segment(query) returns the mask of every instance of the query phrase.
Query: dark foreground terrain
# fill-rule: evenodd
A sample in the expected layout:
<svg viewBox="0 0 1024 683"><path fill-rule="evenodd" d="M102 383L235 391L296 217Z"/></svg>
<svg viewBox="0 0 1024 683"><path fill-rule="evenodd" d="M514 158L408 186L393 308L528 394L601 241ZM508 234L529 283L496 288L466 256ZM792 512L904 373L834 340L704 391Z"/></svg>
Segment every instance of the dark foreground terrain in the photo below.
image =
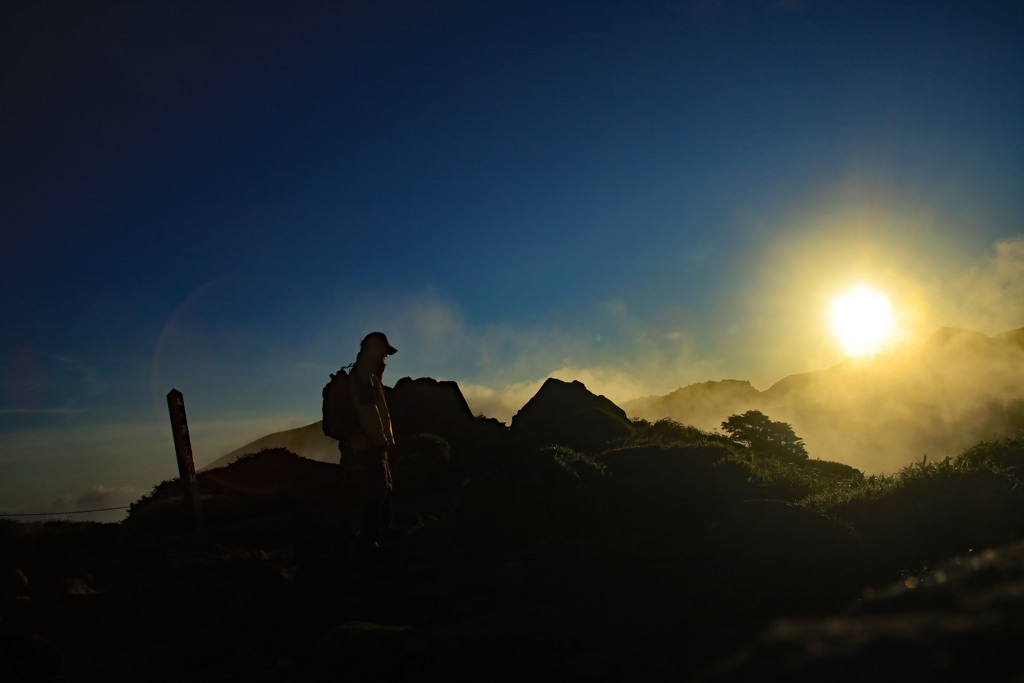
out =
<svg viewBox="0 0 1024 683"><path fill-rule="evenodd" d="M623 448L588 459L565 449L542 449L503 466L455 477L444 443L427 441L395 463L399 527L376 556L356 556L348 548L357 520L358 493L333 465L300 458L285 451L267 451L202 475L204 524L191 530L174 481L137 504L123 524L0 524L3 578L0 673L2 680L91 681L557 680L562 681L705 680L1013 680L1024 672L1018 653L1024 629L1024 545L1007 538L998 548L980 547L923 572L928 548L886 536L885 529L926 539L929 520L875 525L861 512L861 529L788 502L754 498L757 488L713 446ZM1003 506L993 513L1019 515L1018 508Z"/></svg>
<svg viewBox="0 0 1024 683"><path fill-rule="evenodd" d="M867 477L847 465L808 458L801 448L744 443L674 422L630 421L621 409L579 384L549 380L508 426L473 416L454 383L405 379L388 395L399 438L392 453L397 525L380 552L366 557L349 550L363 501L361 487L336 464L304 458L282 448L265 450L199 473L203 523L192 522L179 481L164 482L135 504L122 524L0 522L0 681L74 681L485 681L1018 680L1024 676L1019 654L1024 615L1024 439L983 442L954 459L916 464L890 477ZM771 422L788 436L789 425Z"/></svg>

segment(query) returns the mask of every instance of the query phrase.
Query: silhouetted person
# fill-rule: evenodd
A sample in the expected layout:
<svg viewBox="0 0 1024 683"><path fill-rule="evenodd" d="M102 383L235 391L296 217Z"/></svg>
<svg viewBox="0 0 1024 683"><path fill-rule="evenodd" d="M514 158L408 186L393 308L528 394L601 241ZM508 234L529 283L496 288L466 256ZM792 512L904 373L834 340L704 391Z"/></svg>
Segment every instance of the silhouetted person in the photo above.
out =
<svg viewBox="0 0 1024 683"><path fill-rule="evenodd" d="M367 502L363 510L361 528L356 539L356 548L361 551L372 551L379 548L379 542L385 529L390 527L392 519L393 490L388 458L388 448L394 441L390 416L383 389L382 378L385 367L385 358L397 352L383 332L373 332L362 340L357 358L351 372L351 383L358 424L347 444L353 467L364 480Z"/></svg>

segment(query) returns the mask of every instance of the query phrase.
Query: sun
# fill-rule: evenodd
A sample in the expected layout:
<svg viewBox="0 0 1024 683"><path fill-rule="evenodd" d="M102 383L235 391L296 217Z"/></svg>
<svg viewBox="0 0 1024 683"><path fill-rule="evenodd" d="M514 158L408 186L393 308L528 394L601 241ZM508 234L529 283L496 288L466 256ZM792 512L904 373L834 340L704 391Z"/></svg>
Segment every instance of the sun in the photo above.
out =
<svg viewBox="0 0 1024 683"><path fill-rule="evenodd" d="M842 293L832 300L830 308L830 319L832 332L848 356L855 357L874 355L880 351L894 334L895 330L892 307L887 295L866 285L860 285Z"/></svg>

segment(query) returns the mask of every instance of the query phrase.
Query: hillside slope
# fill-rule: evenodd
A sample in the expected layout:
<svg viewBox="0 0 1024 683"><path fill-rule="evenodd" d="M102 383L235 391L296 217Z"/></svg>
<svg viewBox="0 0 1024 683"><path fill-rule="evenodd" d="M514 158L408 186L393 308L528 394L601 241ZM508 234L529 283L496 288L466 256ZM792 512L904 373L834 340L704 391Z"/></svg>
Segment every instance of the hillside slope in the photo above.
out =
<svg viewBox="0 0 1024 683"><path fill-rule="evenodd" d="M622 404L629 415L654 420L667 417L705 429L716 429L728 416L754 409L767 413L772 419L790 423L804 440L811 456L845 463L869 473L892 472L926 455L934 459L953 455L980 440L1013 436L1024 427L1024 328L989 337L973 331L948 328L937 331L924 345L898 348L863 362L848 361L824 370L788 376L762 392L747 383L730 380L691 385L661 397L647 397Z"/></svg>

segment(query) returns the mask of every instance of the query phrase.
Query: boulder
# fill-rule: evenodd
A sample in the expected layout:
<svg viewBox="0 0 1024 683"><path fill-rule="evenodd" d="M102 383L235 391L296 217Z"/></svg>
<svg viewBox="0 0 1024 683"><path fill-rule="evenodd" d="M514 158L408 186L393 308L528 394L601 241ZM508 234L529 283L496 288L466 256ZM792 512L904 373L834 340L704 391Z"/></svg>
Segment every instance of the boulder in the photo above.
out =
<svg viewBox="0 0 1024 683"><path fill-rule="evenodd" d="M585 453L593 453L605 449L610 442L627 437L632 433L631 424L625 412L606 397L593 394L579 381L565 382L550 377L534 397L513 417L510 431L515 445L526 448L534 448L552 445L561 445Z"/></svg>
<svg viewBox="0 0 1024 683"><path fill-rule="evenodd" d="M420 378L415 380L404 376L388 391L387 400L396 437L413 436L425 433L438 435L450 442L474 423L474 417L457 384L453 381L439 381L432 378Z"/></svg>
<svg viewBox="0 0 1024 683"><path fill-rule="evenodd" d="M393 389L388 390L387 399L396 439L401 440L424 434L432 434L443 438L457 455L464 454L468 451L491 450L507 439L507 428L497 420L474 416L456 382L452 381L440 381L430 378L413 379L405 377L397 381Z"/></svg>

